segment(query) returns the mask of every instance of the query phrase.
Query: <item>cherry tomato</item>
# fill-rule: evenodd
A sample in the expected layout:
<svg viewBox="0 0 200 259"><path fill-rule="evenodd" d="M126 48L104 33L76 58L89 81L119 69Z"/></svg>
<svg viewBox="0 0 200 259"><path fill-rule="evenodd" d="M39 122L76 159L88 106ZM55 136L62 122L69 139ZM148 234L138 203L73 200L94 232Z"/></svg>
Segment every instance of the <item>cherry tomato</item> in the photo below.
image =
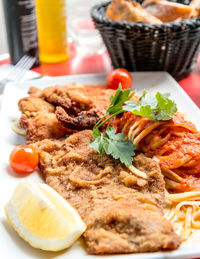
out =
<svg viewBox="0 0 200 259"><path fill-rule="evenodd" d="M33 172L36 167L37 167L38 163L38 154L34 149L34 148L28 145L19 145L13 149L10 155L9 162L10 166L16 173L21 174L27 174Z"/></svg>
<svg viewBox="0 0 200 259"><path fill-rule="evenodd" d="M119 87L119 83L121 83L122 87L122 89L126 89L131 88L133 81L131 74L125 69L121 68L119 68L112 71L107 75L106 80L106 84L107 88L112 89L117 89Z"/></svg>

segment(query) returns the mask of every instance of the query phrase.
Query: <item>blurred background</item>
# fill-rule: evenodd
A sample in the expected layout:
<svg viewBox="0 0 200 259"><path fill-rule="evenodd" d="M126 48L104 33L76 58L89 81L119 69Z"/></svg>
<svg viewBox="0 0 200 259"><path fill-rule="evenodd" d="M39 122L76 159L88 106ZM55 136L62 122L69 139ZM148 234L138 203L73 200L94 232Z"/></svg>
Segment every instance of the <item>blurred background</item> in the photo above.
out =
<svg viewBox="0 0 200 259"><path fill-rule="evenodd" d="M0 59L1 70L0 78L10 80L16 81L16 79L5 78L15 67L9 65L10 63L14 64L20 63L19 69L23 68L27 72L36 72L43 76L56 76L95 73L108 73L114 68L122 67L130 71L167 71L175 78L195 102L199 105L200 101L199 81L200 79L200 55L199 51L200 43L200 18L189 20L176 22L174 26L167 27L163 23L164 31L164 36L162 30L158 31L156 26L149 29L148 24L133 24L128 26L124 23L117 26L113 26L113 22L105 17L106 3L110 0L4 0L0 0L0 49L1 61ZM17 5L30 5L29 9L36 10L37 15L28 13L21 12L21 6L16 12L14 8ZM22 15L25 19L24 36L18 29ZM97 4L101 4L93 10L93 23L90 17L90 9ZM100 37L99 30L103 36L105 45ZM182 0L186 5L192 0ZM6 28L9 36L9 48L8 46ZM39 64L39 57L38 44L40 48L40 65ZM1 55L10 52L10 60L8 55ZM36 27L36 16L37 21L38 33ZM46 56L41 53L48 52ZM179 2L179 0L173 0L173 2ZM7 27L5 24L5 16L6 18ZM34 1L36 4L36 9L34 7ZM26 18L33 18L31 21ZM37 46L32 46L34 42ZM33 71L28 71L33 67ZM23 76L19 78L23 81ZM95 30L94 22L97 27ZM142 0L134 0L140 2ZM24 41L20 41L23 37Z"/></svg>
<svg viewBox="0 0 200 259"><path fill-rule="evenodd" d="M200 18L190 19L184 19L174 22L169 26L164 22L158 31L157 26L149 27L149 22L137 23L116 23L106 17L106 11L107 7L106 0L0 0L0 30L1 34L0 47L0 55L9 52L11 58L6 61L16 65L21 59L26 58L22 62L26 69L34 68L36 72L45 75L53 76L94 73L107 73L114 68L122 67L130 71L167 71L178 81L190 75L191 71L199 71L199 68L195 68L200 46ZM97 4L101 4L92 9L92 19L90 13L91 8ZM187 5L191 0L181 0ZM3 55L2 60L6 59L6 55ZM134 0L139 3L142 0ZM103 41L100 36L100 32L103 37ZM197 64L199 64L200 54ZM29 66L25 65L28 61ZM8 43L6 34L8 34ZM180 0L172 0L177 2Z"/></svg>
<svg viewBox="0 0 200 259"><path fill-rule="evenodd" d="M97 3L102 2L102 0L86 0L88 1L82 0L66 0L67 6L67 23L73 18L74 15L79 16L80 13L84 11L87 12L91 7ZM8 52L8 48L7 44L5 24L3 10L3 0L0 0L0 31L1 35L0 46L0 54L2 54L6 52ZM68 28L68 36L70 36L70 31ZM67 24L68 26L69 28L69 25Z"/></svg>

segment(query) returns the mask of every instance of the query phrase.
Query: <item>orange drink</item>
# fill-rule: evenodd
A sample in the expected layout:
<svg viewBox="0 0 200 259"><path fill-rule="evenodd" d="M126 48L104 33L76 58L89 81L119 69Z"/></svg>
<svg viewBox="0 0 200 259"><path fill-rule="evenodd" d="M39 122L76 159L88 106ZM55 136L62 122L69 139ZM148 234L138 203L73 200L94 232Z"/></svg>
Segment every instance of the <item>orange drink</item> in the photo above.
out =
<svg viewBox="0 0 200 259"><path fill-rule="evenodd" d="M38 32L39 44L40 54L40 58L41 62L50 63L55 63L63 61L68 58L67 41L67 35L66 12L66 5L65 0L36 0L36 10L37 16Z"/></svg>

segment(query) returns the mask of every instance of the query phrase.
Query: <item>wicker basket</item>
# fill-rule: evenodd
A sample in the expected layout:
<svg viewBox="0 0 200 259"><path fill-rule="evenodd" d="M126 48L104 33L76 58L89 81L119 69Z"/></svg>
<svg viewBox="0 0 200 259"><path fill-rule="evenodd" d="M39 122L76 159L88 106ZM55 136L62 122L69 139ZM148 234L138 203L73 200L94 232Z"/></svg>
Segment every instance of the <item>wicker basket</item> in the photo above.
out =
<svg viewBox="0 0 200 259"><path fill-rule="evenodd" d="M110 2L106 3L102 3L93 7L91 11L91 15L95 24L97 29L99 30L111 58L112 62L114 68L122 67L127 69L130 71L168 71L175 79L179 80L187 76L190 72L196 60L199 51L200 39L200 18L184 20L178 22L174 22L157 25L151 25L144 23L139 23L141 22L134 23L123 21L116 21L106 18L105 12ZM136 1L141 3L143 1Z"/></svg>

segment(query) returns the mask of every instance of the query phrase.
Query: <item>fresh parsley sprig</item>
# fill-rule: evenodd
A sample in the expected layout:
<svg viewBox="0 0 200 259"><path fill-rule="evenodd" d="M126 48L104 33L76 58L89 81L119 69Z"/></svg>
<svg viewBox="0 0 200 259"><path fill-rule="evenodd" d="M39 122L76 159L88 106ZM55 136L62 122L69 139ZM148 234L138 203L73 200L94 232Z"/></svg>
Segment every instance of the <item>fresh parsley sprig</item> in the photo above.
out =
<svg viewBox="0 0 200 259"><path fill-rule="evenodd" d="M110 104L103 118L97 122L93 129L93 135L94 141L90 143L90 147L96 150L100 153L104 152L109 155L116 159L120 159L120 161L126 165L132 164L133 158L131 158L135 155L134 150L136 149L132 142L128 140L124 141L126 135L122 133L116 134L115 129L108 125L104 134L100 132L99 128L109 120L115 116L123 112L122 105L127 101L131 99L134 94L134 92L131 93L130 89L125 89L127 90L122 91L121 84L113 97L112 95L110 99Z"/></svg>
<svg viewBox="0 0 200 259"><path fill-rule="evenodd" d="M132 101L126 101L124 106L122 107L123 111L129 111L133 113L134 114L144 117L152 119L155 121L160 120L168 120L172 119L175 112L177 112L177 108L176 103L169 99L170 94L168 93L161 94L160 92L157 92L156 95L151 94L147 94L145 90L142 95L139 100L140 100L140 103L139 103Z"/></svg>
<svg viewBox="0 0 200 259"><path fill-rule="evenodd" d="M100 131L96 129L94 134L92 135L96 134L95 135L94 141L90 143L90 147L91 147L101 153L104 151L106 154L110 155L115 159L120 159L120 161L126 165L131 165L133 160L133 158L132 158L135 154L134 150L136 149L135 145L133 145L131 141L128 140L124 141L124 139L126 136L125 134L121 133L116 134L116 133L115 129L110 126L107 126L105 133L105 134L101 133Z"/></svg>
<svg viewBox="0 0 200 259"><path fill-rule="evenodd" d="M110 104L105 114L102 119L97 122L93 129L93 134L92 134L94 141L90 143L90 147L96 150L100 153L104 152L109 155L116 159L120 159L120 161L126 165L131 165L135 154L134 150L137 148L133 145L131 141L127 140L124 140L126 136L125 134L121 133L116 134L115 129L110 126L107 126L105 133L101 133L100 129L102 125L115 116L125 111L129 111L137 115L155 120L168 120L172 119L174 114L177 110L176 104L168 98L171 94L167 93L162 94L158 91L155 96L144 91L142 95L139 99L140 103L135 102L130 100L136 92L131 93L130 89L122 90L121 85L120 84L114 96L111 96L110 100Z"/></svg>

